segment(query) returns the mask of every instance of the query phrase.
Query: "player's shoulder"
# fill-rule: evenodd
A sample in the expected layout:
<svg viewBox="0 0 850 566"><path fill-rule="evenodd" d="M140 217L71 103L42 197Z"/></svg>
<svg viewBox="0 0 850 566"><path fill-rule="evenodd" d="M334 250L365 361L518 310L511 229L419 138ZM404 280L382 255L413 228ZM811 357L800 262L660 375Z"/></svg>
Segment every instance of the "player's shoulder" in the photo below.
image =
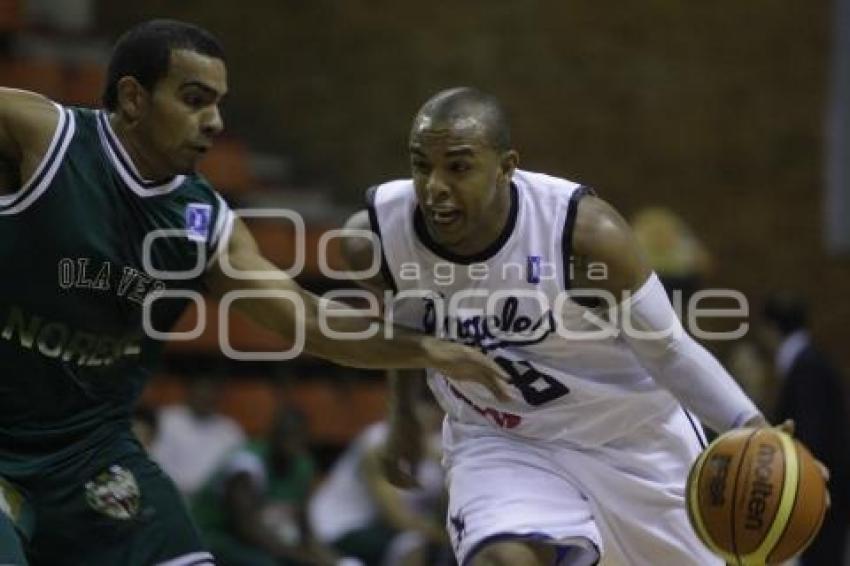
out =
<svg viewBox="0 0 850 566"><path fill-rule="evenodd" d="M585 185L581 183L548 174L517 169L512 178L513 182L524 189L532 191L542 196L563 197L568 197L577 189Z"/></svg>
<svg viewBox="0 0 850 566"><path fill-rule="evenodd" d="M594 194L590 194L581 200L576 217L576 231L588 234L589 238L606 236L611 237L621 237L625 234L630 232L629 224L612 204Z"/></svg>

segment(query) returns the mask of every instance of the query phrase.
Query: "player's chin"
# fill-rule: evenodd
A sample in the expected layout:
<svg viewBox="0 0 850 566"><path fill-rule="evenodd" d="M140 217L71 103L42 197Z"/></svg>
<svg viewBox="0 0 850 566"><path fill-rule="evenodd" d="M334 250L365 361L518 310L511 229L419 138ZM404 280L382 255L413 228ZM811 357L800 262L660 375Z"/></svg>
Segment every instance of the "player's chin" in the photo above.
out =
<svg viewBox="0 0 850 566"><path fill-rule="evenodd" d="M462 216L456 220L448 224L432 223L432 233L439 244L445 246L450 246L462 243L467 236L466 225Z"/></svg>
<svg viewBox="0 0 850 566"><path fill-rule="evenodd" d="M185 159L175 165L178 174L185 175L191 175L197 172L200 161L200 157L196 156Z"/></svg>

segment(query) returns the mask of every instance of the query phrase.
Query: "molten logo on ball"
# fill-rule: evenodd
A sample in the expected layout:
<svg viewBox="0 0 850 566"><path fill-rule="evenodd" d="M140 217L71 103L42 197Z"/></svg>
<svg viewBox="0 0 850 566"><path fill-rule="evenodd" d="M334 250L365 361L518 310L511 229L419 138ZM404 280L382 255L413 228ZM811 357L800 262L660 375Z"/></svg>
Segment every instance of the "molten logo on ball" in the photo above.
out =
<svg viewBox="0 0 850 566"><path fill-rule="evenodd" d="M754 530L762 528L764 522L763 517L767 501L773 492L773 485L770 481L772 474L774 456L778 450L773 446L765 443L759 443L754 472L755 479L751 486L747 502L747 508L748 512L745 524L746 529Z"/></svg>

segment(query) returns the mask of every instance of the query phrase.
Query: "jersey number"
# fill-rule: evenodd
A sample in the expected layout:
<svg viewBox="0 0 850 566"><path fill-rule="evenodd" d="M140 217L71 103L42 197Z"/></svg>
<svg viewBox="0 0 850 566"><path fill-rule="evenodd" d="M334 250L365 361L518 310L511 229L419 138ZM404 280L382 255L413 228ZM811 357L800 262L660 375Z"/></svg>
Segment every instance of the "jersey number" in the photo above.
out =
<svg viewBox="0 0 850 566"><path fill-rule="evenodd" d="M494 361L500 365L508 374L511 378L508 382L518 389L527 403L533 406L538 406L563 396L569 393L569 388L553 378L535 369L530 363L523 361L515 362L502 357L495 357Z"/></svg>

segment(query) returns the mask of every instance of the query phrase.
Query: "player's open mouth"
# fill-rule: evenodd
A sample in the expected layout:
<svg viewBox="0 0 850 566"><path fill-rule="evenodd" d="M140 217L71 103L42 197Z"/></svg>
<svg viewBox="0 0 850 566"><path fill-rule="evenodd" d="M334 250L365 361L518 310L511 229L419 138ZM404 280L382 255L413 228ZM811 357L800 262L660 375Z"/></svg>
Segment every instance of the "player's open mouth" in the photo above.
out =
<svg viewBox="0 0 850 566"><path fill-rule="evenodd" d="M450 226L460 219L462 215L458 210L434 210L432 209L430 213L431 219L434 224L440 226Z"/></svg>

